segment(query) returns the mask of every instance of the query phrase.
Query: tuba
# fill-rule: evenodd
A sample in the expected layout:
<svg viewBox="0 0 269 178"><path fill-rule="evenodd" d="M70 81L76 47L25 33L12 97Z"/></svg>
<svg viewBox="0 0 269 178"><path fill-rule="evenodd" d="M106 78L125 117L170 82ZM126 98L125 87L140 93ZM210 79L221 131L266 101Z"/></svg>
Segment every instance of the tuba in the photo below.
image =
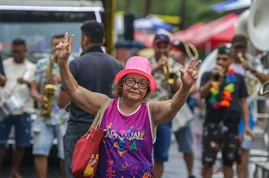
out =
<svg viewBox="0 0 269 178"><path fill-rule="evenodd" d="M250 9L250 11L248 21L248 26L249 36L250 40L255 48L263 52L264 54L262 57L268 54L269 48L269 42L268 44L269 37L268 24L269 10L268 12L269 6L269 1L267 0L257 0L255 1L254 1ZM259 92L260 95L264 95L269 93L269 81L266 81L262 86Z"/></svg>
<svg viewBox="0 0 269 178"><path fill-rule="evenodd" d="M40 115L46 117L50 117L51 112L53 103L54 101L54 94L57 89L57 87L53 82L49 81L50 78L52 74L53 70L53 66L55 59L56 61L57 56L55 54L51 56L49 60L49 67L47 72L46 79L43 90L43 99L44 101Z"/></svg>
<svg viewBox="0 0 269 178"><path fill-rule="evenodd" d="M269 39L268 24L269 10L268 12L269 6L269 1L267 0L255 0L250 8L250 11L248 21L248 29L250 41L251 41L255 48L259 49L261 51L269 51L269 45L268 41Z"/></svg>

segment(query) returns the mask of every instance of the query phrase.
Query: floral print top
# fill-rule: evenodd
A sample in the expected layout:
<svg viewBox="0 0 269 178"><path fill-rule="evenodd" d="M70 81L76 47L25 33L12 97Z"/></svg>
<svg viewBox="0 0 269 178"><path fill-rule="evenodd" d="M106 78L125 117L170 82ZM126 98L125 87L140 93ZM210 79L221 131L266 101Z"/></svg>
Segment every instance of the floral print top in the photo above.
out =
<svg viewBox="0 0 269 178"><path fill-rule="evenodd" d="M41 116L40 116L44 123L46 124L53 125L57 125L66 123L69 117L69 113L64 109L60 109L58 106L58 99L60 91L61 84L59 82L57 85L56 83L57 89L54 95L54 102L53 102L51 114L49 118ZM49 66L49 58L45 58L47 59L41 59L36 63L35 81L40 84L38 85L41 87L40 90L41 94L43 92L44 84L45 83L48 72ZM54 62L52 73L55 74L60 75L60 73L58 65L55 63ZM39 113L40 111L42 109L39 109Z"/></svg>

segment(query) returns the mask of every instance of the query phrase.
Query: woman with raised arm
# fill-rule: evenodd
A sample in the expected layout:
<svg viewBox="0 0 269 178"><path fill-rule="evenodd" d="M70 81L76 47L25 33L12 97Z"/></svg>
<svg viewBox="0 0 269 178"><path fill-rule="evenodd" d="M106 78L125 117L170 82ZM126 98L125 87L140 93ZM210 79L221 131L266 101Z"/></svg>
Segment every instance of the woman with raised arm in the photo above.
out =
<svg viewBox="0 0 269 178"><path fill-rule="evenodd" d="M193 65L192 59L186 71L181 71L182 82L181 86L171 99L163 102L153 102L147 103L145 102L149 95L156 89L157 85L155 80L151 73L151 64L146 58L135 56L130 58L127 62L125 69L121 71L116 75L112 89L113 94L118 98L112 100L105 113L100 127L104 130L104 136L103 141L100 146L99 155L99 162L97 176L102 178L107 176L124 177L152 177L152 150L155 134L155 130L158 125L170 122L185 102L190 89L197 80L198 69L201 62L200 61ZM90 114L96 115L101 106L106 102L108 96L99 93L95 93L87 90L78 85L69 70L67 60L71 51L72 43L74 39L73 35L68 40L68 33L66 33L64 43L60 43L57 47L58 61L63 86L70 97L77 105Z"/></svg>

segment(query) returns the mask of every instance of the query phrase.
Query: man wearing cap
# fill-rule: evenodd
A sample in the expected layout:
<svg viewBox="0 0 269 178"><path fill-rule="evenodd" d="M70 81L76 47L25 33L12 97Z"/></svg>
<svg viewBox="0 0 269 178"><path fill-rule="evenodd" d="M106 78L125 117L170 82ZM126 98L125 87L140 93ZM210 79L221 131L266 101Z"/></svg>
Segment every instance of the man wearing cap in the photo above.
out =
<svg viewBox="0 0 269 178"><path fill-rule="evenodd" d="M173 85L169 84L163 70L164 68L169 69L171 73L176 73L180 77L180 67L173 59L168 57L168 53L171 47L170 40L168 36L163 34L157 34L154 39L153 44L153 48L155 52L154 56L150 57L149 60L152 65L152 73L155 78L157 82L157 88L155 92L151 96L151 101L155 102L167 100L171 99L172 95L173 95L173 91L177 91L180 85L180 84L177 80ZM171 123L160 125L157 127L156 140L154 146L154 170L153 168L155 178L161 178L164 168L164 162L168 161L168 153L170 145L171 139Z"/></svg>
<svg viewBox="0 0 269 178"><path fill-rule="evenodd" d="M248 121L248 110L247 99L248 95L246 85L243 76L236 73L230 66L233 60L231 57L231 49L223 45L218 47L217 64L212 71L204 73L201 80L200 93L201 97L206 99L206 114L203 129L203 146L202 159L203 169L202 173L204 178L212 178L212 168L215 162L218 151L221 149L224 168L224 177L229 178L233 177L233 169L232 167L234 163L240 164L240 155L238 131L238 126L242 115L244 116L245 126L244 131L247 133L251 133Z"/></svg>
<svg viewBox="0 0 269 178"><path fill-rule="evenodd" d="M269 80L269 76L263 73L263 66L261 63L260 59L256 59L256 60L249 55L247 53L248 42L246 37L243 35L235 35L231 41L232 45L232 51L234 60L232 65L231 66L236 72L244 76L252 76L256 78L262 83ZM247 176L248 154L250 148L244 147L242 147L241 152L241 164L238 168L238 170L239 178L244 178ZM254 114L257 109L254 103L253 98L249 97L248 99L249 109L249 119L250 129L254 130L253 129L258 118L254 118L253 112ZM239 130L240 140L243 141L244 130L244 126L243 117L242 115L239 126ZM242 56L240 61L240 55ZM248 94L251 95L251 93Z"/></svg>
<svg viewBox="0 0 269 178"><path fill-rule="evenodd" d="M177 118L175 118L172 123L173 125L172 129L174 132L178 146L179 146L179 152L183 153L184 155L184 161L185 161L188 172L189 178L194 178L193 173L193 166L194 156L192 146L193 141L191 129L191 125L188 123L182 127L176 125L177 122L174 122ZM180 69L185 70L185 69L189 62L188 55L187 51L186 50L187 47L182 41L176 40L171 43L171 49L169 53L169 56L177 62L180 67ZM186 103L185 104L177 115L176 117L177 117L182 120L186 118L193 118L194 106L195 99L190 96L196 92L196 86L194 85L191 89L189 96ZM189 52L191 52L191 56L195 56L195 52L192 48L188 48Z"/></svg>

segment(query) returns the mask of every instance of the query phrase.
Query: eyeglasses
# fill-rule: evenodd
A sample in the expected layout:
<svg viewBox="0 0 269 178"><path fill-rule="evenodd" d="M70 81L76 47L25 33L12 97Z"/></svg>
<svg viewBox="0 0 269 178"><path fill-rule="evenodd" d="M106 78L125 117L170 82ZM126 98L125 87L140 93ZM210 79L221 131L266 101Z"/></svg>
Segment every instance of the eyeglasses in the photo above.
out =
<svg viewBox="0 0 269 178"><path fill-rule="evenodd" d="M124 80L125 84L130 87L135 86L133 85L138 84L138 86L139 88L144 90L145 89L149 87L149 82L145 80L141 80L137 82L134 78L128 78L127 76Z"/></svg>

